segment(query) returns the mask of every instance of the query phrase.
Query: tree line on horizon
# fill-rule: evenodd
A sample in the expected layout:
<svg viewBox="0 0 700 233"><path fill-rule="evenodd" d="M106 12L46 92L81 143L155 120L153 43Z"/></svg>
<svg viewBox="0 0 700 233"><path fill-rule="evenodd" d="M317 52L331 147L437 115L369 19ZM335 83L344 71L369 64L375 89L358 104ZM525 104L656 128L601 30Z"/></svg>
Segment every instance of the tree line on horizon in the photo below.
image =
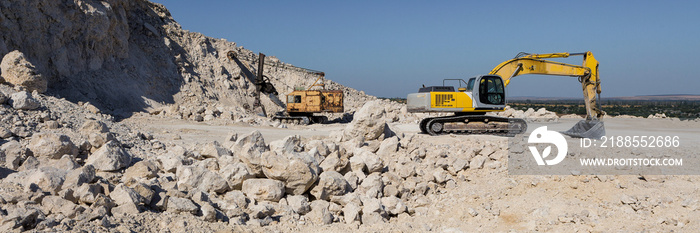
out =
<svg viewBox="0 0 700 233"><path fill-rule="evenodd" d="M691 119L700 118L700 101L682 100L604 100L600 101L602 108L607 114L612 116L627 115L642 117L646 117L658 113L663 113L668 117L672 117L684 119ZM569 114L585 115L586 113L583 100L535 100L527 99L525 100L512 100L508 101L508 105L515 109L525 111L529 108L537 109L542 108L564 115ZM378 98L405 104L406 98L394 97L388 98L382 97Z"/></svg>

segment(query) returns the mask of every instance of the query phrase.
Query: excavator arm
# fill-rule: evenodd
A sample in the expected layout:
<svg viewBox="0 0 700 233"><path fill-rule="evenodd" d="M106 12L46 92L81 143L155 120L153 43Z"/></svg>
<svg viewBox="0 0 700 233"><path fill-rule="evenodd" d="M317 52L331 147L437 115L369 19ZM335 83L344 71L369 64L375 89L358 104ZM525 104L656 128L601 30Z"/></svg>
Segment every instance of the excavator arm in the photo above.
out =
<svg viewBox="0 0 700 233"><path fill-rule="evenodd" d="M248 64L241 61L237 56L236 51L227 51L227 57L235 62L241 69L244 75L248 78L250 82L254 84L256 89L254 95L255 100L253 106L255 108L259 107L263 116L267 116L265 109L260 100L260 93L267 95L271 101L283 109L287 106L277 97L278 93L276 89L272 84L269 79L263 74L264 68L264 64L265 54L259 52L258 58L258 62L257 75L253 74L252 71L253 70Z"/></svg>
<svg viewBox="0 0 700 233"><path fill-rule="evenodd" d="M502 76L505 87L510 83L510 79L519 75L532 74L566 76L577 77L582 84L582 87L587 115L587 120L597 120L605 114L601 109L598 101L601 90L600 81L598 73L598 62L590 51L583 53L561 53L539 54L533 54L521 53L513 59L504 62L495 67L490 73ZM581 66L545 60L545 58L566 58L572 56L583 56L583 63Z"/></svg>

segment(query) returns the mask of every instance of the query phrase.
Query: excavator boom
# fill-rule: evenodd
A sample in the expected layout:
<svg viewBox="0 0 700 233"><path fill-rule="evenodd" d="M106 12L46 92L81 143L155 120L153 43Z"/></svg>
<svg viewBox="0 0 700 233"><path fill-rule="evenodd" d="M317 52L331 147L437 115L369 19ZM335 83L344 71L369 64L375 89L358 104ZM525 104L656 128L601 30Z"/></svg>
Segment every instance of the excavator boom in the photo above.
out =
<svg viewBox="0 0 700 233"><path fill-rule="evenodd" d="M260 52L258 56L258 62L257 75L252 73L252 69L248 64L241 61L237 56L236 52L232 51L227 52L227 57L235 62L242 70L244 75L249 81L255 85L256 90L254 94L254 109L259 107L261 111L261 115L267 116L266 111L260 100L260 94L262 93L268 96L271 101L282 108L286 107L284 103L277 97L278 93L276 89L263 73L264 69L264 63L266 55Z"/></svg>
<svg viewBox="0 0 700 233"><path fill-rule="evenodd" d="M603 123L598 120L605 114L601 109L598 99L601 92L600 79L598 73L598 68L599 64L591 52L589 51L582 53L565 53L533 54L521 53L513 59L504 62L495 67L490 73L501 76L506 87L512 78L519 75L532 74L566 76L578 77L580 83L581 82L587 116L585 121L581 121L569 130L564 132L565 134L576 137L599 138L605 134ZM583 64L580 66L546 60L543 58L567 58L571 56L583 56Z"/></svg>
<svg viewBox="0 0 700 233"><path fill-rule="evenodd" d="M494 74L502 77L506 87L512 78L519 75L531 74L550 75L578 77L582 85L588 120L596 120L604 115L598 103L598 95L601 92L600 81L598 73L598 62L590 51L584 53L561 53L539 54L531 54L521 53L513 59L504 62L495 67L489 74ZM584 60L581 66L546 60L542 58L566 58L570 56L583 56Z"/></svg>

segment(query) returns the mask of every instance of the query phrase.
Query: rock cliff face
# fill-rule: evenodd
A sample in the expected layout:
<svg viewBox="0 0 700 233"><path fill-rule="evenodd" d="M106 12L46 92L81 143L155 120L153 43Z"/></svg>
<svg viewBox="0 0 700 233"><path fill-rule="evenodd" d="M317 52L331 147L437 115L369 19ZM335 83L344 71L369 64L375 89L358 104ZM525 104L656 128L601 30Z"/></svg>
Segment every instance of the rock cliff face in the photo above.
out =
<svg viewBox="0 0 700 233"><path fill-rule="evenodd" d="M101 1L65 0L56 1L44 0L13 1L1 0L0 8L0 58L14 51L22 52L27 60L36 67L36 72L47 80L48 94L65 98L74 102L90 102L104 112L127 116L133 112L160 108L167 105L179 113L197 107L214 108L241 114L249 113L248 106L252 106L254 86L243 76L240 68L226 57L226 51L234 50L256 67L257 54L224 39L216 39L182 29L164 6L144 0L105 0ZM308 86L317 78L313 75L270 56L264 73L270 77L282 95L291 92L295 86ZM347 109L354 110L370 97L361 92L327 81L329 87L343 89L348 97L346 103ZM263 100L265 107L275 109L271 101Z"/></svg>

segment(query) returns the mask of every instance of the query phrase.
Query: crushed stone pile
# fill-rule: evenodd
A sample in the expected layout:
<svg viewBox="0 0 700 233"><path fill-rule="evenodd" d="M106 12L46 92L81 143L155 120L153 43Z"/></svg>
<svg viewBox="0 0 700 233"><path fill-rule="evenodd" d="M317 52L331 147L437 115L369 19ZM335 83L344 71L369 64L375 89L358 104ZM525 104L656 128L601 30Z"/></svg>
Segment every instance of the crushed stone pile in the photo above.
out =
<svg viewBox="0 0 700 233"><path fill-rule="evenodd" d="M549 111L544 108L542 108L535 110L532 108L528 108L526 111L513 109L509 106L506 106L505 110L501 112L493 113L488 114L504 117L515 118L519 118L524 119L529 122L556 122L559 120L559 116L554 112ZM564 118L579 118L575 115L569 115Z"/></svg>
<svg viewBox="0 0 700 233"><path fill-rule="evenodd" d="M656 114L651 114L646 118L655 119L664 118L668 118L665 113L654 113Z"/></svg>
<svg viewBox="0 0 700 233"><path fill-rule="evenodd" d="M383 100L369 101L353 115L353 121L327 138L304 138L294 135L267 143L258 130L198 145L186 144L179 141L159 141L151 134L117 121L110 115L101 113L89 103L77 103L34 92L17 91L8 85L0 85L0 139L0 232L35 231L119 231L152 232L167 229L171 232L262 231L317 231L321 229L345 231L382 231L390 228L405 231L459 230L462 223L485 230L487 225L502 230L554 231L575 228L589 231L597 229L613 230L624 212L632 220L645 222L644 229L681 229L693 223L698 202L691 197L672 194L649 195L645 187L673 185L693 194L692 177L619 176L507 176L507 139L449 136L436 138L401 133L391 128L392 116ZM588 196L600 192L611 194L598 203ZM543 205L537 200L543 196L554 199L553 204ZM504 219L522 219L502 226Z"/></svg>
<svg viewBox="0 0 700 233"><path fill-rule="evenodd" d="M112 116L98 112L88 103L78 104L37 93L18 92L7 85L0 85L3 96L13 96L0 103L3 119L0 130L3 143L0 152L3 158L0 179L0 201L2 205L0 230L55 230L68 231L76 229L105 230L121 221L131 215L148 214L164 222L183 217L195 218L203 222L219 223L221 227L235 225L265 226L272 224L306 222L315 226L336 222L363 224L385 223L401 215L409 216L427 212L432 199L426 196L441 186L455 186L459 176L464 177L466 169L480 169L486 166L501 166L502 161L488 162L504 157L498 145L478 143L463 147L458 154L467 156L452 157L447 149L411 143L413 136L396 135L387 124L392 117L381 100L370 101L357 111L351 123L343 130L327 138L315 140L292 136L267 143L258 130L244 135L232 135L221 143L216 141L191 147L155 140L152 135L132 129L115 121ZM34 103L29 110L16 105L18 101Z"/></svg>

